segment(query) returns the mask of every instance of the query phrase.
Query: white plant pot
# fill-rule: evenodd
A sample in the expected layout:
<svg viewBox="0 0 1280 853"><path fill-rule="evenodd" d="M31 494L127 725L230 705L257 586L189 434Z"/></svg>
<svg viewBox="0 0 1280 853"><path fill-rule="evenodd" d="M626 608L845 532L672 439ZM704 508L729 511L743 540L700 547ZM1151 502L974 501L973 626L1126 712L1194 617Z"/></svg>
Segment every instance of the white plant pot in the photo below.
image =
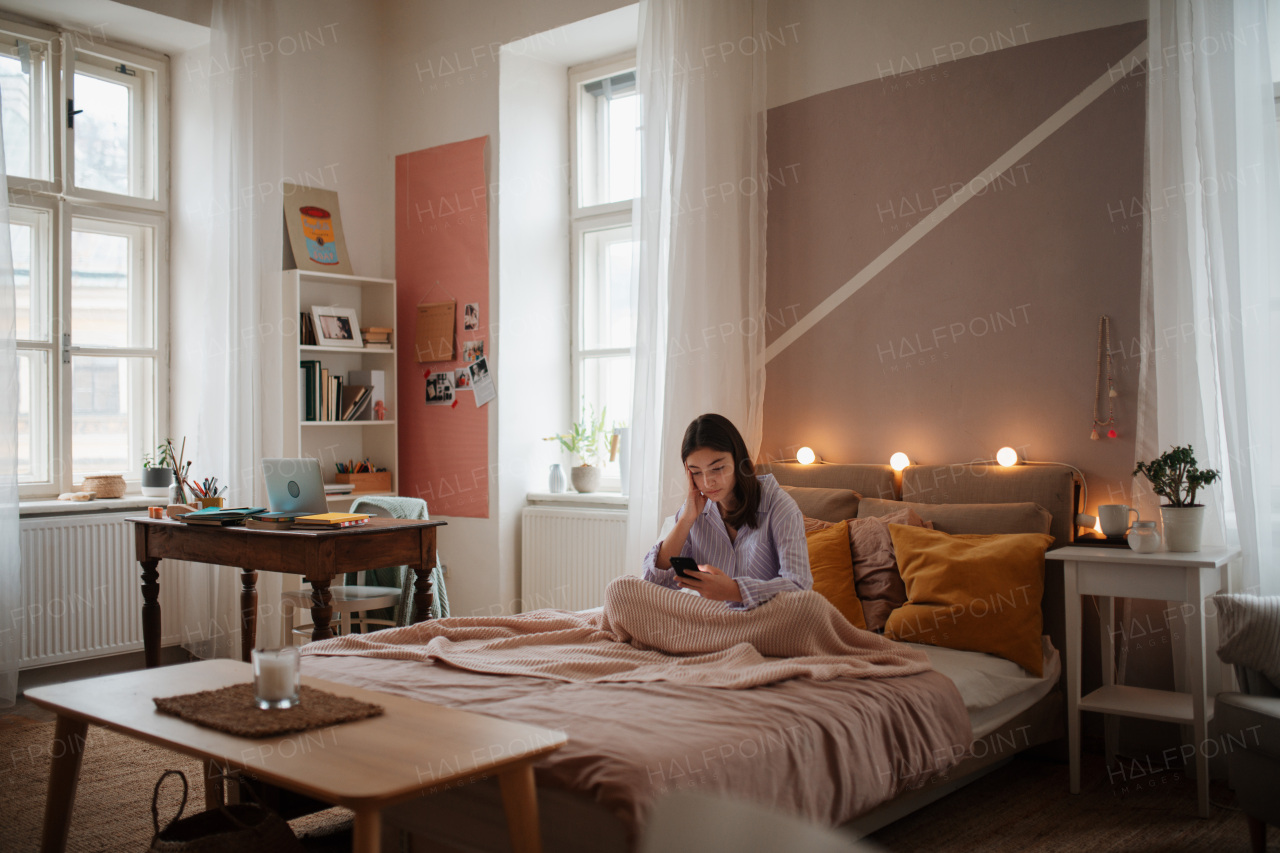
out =
<svg viewBox="0 0 1280 853"><path fill-rule="evenodd" d="M1163 539L1167 550L1171 552L1196 552L1200 550L1201 536L1203 525L1205 506L1178 507L1161 506L1160 510L1163 522L1164 534Z"/></svg>
<svg viewBox="0 0 1280 853"><path fill-rule="evenodd" d="M589 493L597 490L600 482L601 470L597 466L584 465L572 467L571 472L571 478L575 490L580 493Z"/></svg>

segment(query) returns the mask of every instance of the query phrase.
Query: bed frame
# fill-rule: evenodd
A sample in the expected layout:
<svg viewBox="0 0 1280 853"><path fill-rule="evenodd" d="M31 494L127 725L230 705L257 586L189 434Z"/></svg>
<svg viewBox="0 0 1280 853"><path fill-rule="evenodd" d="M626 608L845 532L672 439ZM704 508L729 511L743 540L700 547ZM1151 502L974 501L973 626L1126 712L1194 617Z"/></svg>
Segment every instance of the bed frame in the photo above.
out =
<svg viewBox="0 0 1280 853"><path fill-rule="evenodd" d="M854 490L862 496L926 504L1035 502L1050 513L1055 546L1073 542L1080 483L1072 467L1047 463L1027 463L1008 468L987 464L911 466L899 475L886 465L862 465L776 463L757 466L758 473L772 473L781 485ZM1060 684L1034 705L975 744L975 756L966 759L942 777L887 802L839 827L854 837L866 836L1008 763L1017 753L1065 738L1066 701ZM508 849L497 787L484 782L423 799L384 813L389 835L397 829L431 838L431 850L479 851ZM538 793L544 848L549 851L627 851L627 840L617 820L598 804L570 792L542 788ZM1060 561L1047 561L1043 602L1044 629L1063 658L1062 672L1066 672L1063 567Z"/></svg>

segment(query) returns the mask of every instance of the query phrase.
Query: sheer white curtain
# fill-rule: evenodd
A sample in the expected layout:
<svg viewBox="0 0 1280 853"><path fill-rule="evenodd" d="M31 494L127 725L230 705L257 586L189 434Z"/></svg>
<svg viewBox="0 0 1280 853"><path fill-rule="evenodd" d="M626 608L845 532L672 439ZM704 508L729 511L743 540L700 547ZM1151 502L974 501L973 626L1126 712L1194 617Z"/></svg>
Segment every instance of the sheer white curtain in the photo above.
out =
<svg viewBox="0 0 1280 853"><path fill-rule="evenodd" d="M256 59L255 45L275 39L277 26L272 5L264 0L216 0L213 7L210 68L233 69L210 75L213 126L210 229L211 261L204 287L200 328L207 342L198 374L182 378L200 383L199 414L195 437L195 465L229 485L228 506L258 504L264 497L260 468L264 447L264 423L269 424L282 396L278 330L262 307L276 294L281 267L283 214L279 192L283 157L280 93L275 63ZM200 657L239 656L240 573L237 569L201 565L190 568L185 604L187 648ZM279 616L272 603L278 602L283 576L265 571L256 577L259 596L258 646L280 645Z"/></svg>
<svg viewBox="0 0 1280 853"><path fill-rule="evenodd" d="M3 624L0 628L0 707L13 705L16 697L22 634L26 621L16 610L22 600L20 570L18 493L17 486L19 372L16 345L16 293L10 239L10 217L3 146L3 132L0 130L0 399L5 401L0 413L0 602L4 603Z"/></svg>
<svg viewBox="0 0 1280 853"><path fill-rule="evenodd" d="M764 49L756 41L766 29L766 0L645 0L641 3L637 82L643 103L642 192L638 204L639 242L636 362L631 458L629 552L635 569L658 534L662 518L676 510L688 489L678 453L686 425L699 414L718 411L738 425L753 456L761 441L765 368L763 330L766 185Z"/></svg>
<svg viewBox="0 0 1280 853"><path fill-rule="evenodd" d="M1222 469L1225 481L1207 499L1205 544L1238 544L1243 552L1238 589L1280 594L1280 568L1276 564L1280 482L1276 457L1280 353L1280 295L1276 246L1280 243L1280 179L1265 0L1152 0L1149 6L1148 145L1150 203L1143 222L1148 243L1144 260L1142 337L1145 351L1140 382L1137 457L1147 461L1174 444L1192 443L1201 466ZM1142 513L1154 512L1154 499Z"/></svg>

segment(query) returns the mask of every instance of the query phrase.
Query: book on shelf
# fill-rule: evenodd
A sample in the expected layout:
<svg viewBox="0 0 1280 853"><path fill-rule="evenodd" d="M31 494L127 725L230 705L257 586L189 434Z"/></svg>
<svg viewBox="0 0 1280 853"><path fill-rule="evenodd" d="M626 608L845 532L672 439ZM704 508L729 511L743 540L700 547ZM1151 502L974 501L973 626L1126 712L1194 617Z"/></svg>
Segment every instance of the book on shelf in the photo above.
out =
<svg viewBox="0 0 1280 853"><path fill-rule="evenodd" d="M371 386L348 384L342 387L341 400L342 413L339 420L348 421L355 420L367 405L372 390Z"/></svg>
<svg viewBox="0 0 1280 853"><path fill-rule="evenodd" d="M299 313L299 341L302 346L312 346L317 345L317 339L313 323L313 319L310 311L304 311Z"/></svg>
<svg viewBox="0 0 1280 853"><path fill-rule="evenodd" d="M304 407L300 414L305 421L320 421L320 396L321 364L319 360L304 360L299 363L304 375Z"/></svg>
<svg viewBox="0 0 1280 853"><path fill-rule="evenodd" d="M361 329L362 337L367 347L370 343L377 344L384 344L389 347L392 341L393 328L389 327L384 327L373 326Z"/></svg>
<svg viewBox="0 0 1280 853"><path fill-rule="evenodd" d="M382 370L350 370L346 377L349 384L353 385L370 386L370 393L365 402L357 412L352 416L352 420L369 421L374 420L373 412L379 401L386 405L385 389L386 385L386 372Z"/></svg>

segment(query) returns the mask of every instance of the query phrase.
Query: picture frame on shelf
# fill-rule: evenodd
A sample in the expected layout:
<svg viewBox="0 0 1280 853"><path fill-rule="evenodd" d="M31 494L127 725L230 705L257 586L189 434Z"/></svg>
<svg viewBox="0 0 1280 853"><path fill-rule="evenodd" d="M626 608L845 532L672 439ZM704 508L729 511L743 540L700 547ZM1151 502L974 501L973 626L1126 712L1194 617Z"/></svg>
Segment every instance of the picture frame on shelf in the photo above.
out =
<svg viewBox="0 0 1280 853"><path fill-rule="evenodd" d="M363 348L364 344L357 316L354 309L338 306L312 306L311 311L318 346Z"/></svg>

